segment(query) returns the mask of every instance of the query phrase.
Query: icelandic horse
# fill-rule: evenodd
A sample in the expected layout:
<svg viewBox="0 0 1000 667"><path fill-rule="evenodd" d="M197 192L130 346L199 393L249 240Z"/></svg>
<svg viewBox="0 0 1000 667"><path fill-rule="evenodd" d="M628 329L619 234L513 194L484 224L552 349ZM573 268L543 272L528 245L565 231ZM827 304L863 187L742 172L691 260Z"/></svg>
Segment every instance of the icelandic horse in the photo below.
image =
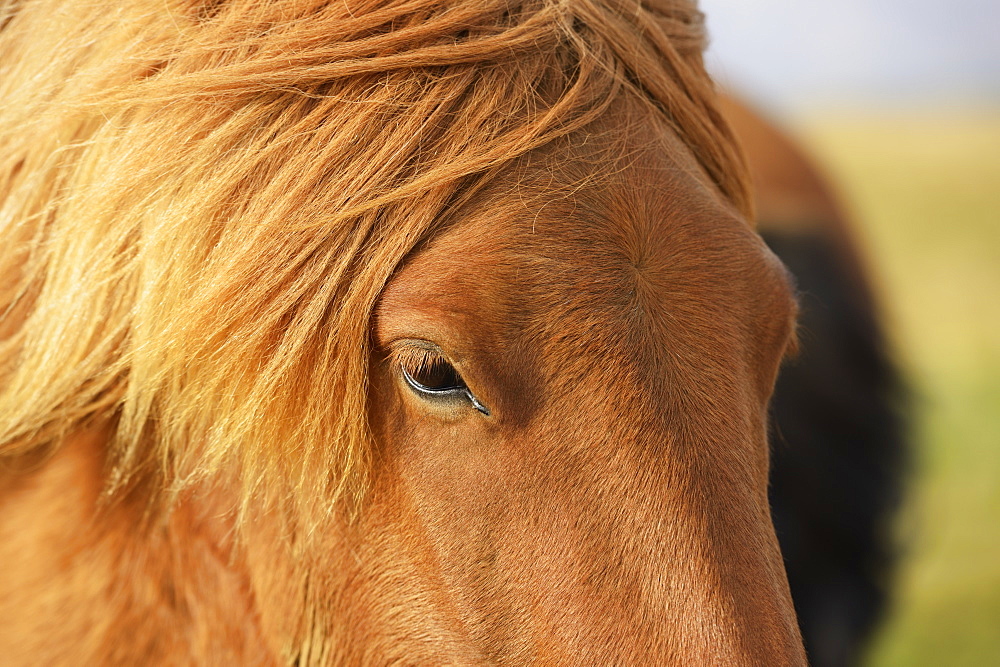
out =
<svg viewBox="0 0 1000 667"><path fill-rule="evenodd" d="M0 651L4 664L645 664L802 665L805 655L768 504L768 404L780 362L793 341L796 306L787 272L754 231L747 170L702 61L703 19L689 0L337 0L127 0L114 6L57 0L9 0L0 5L0 420Z"/></svg>

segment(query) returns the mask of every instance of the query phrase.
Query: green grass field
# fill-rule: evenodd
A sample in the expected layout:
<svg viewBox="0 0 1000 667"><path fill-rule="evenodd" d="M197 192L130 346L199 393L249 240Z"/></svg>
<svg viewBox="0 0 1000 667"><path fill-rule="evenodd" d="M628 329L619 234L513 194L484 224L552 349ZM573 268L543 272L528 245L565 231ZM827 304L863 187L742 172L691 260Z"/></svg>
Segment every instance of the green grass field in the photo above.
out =
<svg viewBox="0 0 1000 667"><path fill-rule="evenodd" d="M898 578L894 608L872 651L871 666L1000 666L1000 109L993 112L921 112L803 120L798 133L837 183L851 207L885 308L889 330L915 396L915 465L906 507L898 527L906 558Z"/></svg>

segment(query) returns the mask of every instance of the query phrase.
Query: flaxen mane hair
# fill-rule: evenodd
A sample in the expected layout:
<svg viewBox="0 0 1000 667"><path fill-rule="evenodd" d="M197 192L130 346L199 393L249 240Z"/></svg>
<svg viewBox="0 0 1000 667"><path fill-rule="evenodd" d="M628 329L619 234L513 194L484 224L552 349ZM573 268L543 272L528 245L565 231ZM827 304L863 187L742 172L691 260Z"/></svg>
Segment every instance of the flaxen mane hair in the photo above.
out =
<svg viewBox="0 0 1000 667"><path fill-rule="evenodd" d="M293 503L307 521L319 519L337 500L363 492L369 451L365 420L370 316L379 293L401 260L496 171L511 160L594 122L620 94L635 94L679 134L724 196L743 212L750 209L741 161L715 106L714 90L702 67L703 18L689 0L477 0L463 3L434 0L124 0L119 3L26 0L3 3L0 18L0 456L8 458L53 446L66 434L92 421L110 423L114 433L109 462L115 485L151 473L168 492L228 470L237 471L245 494Z"/></svg>

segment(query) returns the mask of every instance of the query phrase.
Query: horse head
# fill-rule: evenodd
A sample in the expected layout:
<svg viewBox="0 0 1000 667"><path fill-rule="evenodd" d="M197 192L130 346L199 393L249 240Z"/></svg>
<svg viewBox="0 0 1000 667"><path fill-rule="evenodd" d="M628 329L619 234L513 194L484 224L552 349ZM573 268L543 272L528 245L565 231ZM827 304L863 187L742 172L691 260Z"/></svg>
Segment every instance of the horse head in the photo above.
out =
<svg viewBox="0 0 1000 667"><path fill-rule="evenodd" d="M295 663L800 664L805 661L767 504L767 403L794 326L795 305L784 269L752 230L744 169L701 64L701 17L690 3L504 1L463 3L189 3L110 16L86 4L50 13L42 0L19 6L5 28L5 55L25 64L8 97L18 101L5 167L10 246L0 269L16 278L3 354L2 452L10 460L50 455L6 487L4 533L15 535L37 506L61 507L45 532L21 538L18 553L66 552L48 598L16 585L20 637L47 636L32 657L80 642L94 661L250 661ZM39 581L34 562L23 561L22 581ZM62 42L28 39L43 25ZM57 629L44 621L76 609Z"/></svg>

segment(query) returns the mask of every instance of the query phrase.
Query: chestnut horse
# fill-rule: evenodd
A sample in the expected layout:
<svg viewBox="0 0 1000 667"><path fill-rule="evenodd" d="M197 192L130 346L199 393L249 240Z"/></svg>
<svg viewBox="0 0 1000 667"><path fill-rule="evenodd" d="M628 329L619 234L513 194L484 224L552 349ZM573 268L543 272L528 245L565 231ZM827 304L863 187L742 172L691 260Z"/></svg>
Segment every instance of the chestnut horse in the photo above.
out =
<svg viewBox="0 0 1000 667"><path fill-rule="evenodd" d="M752 228L748 177L702 60L702 18L690 0L365 1L129 0L109 8L99 3L23 0L4 3L0 19L0 314L0 652L6 664L744 664L804 664L805 658L768 504L768 402L797 310L785 270Z"/></svg>

